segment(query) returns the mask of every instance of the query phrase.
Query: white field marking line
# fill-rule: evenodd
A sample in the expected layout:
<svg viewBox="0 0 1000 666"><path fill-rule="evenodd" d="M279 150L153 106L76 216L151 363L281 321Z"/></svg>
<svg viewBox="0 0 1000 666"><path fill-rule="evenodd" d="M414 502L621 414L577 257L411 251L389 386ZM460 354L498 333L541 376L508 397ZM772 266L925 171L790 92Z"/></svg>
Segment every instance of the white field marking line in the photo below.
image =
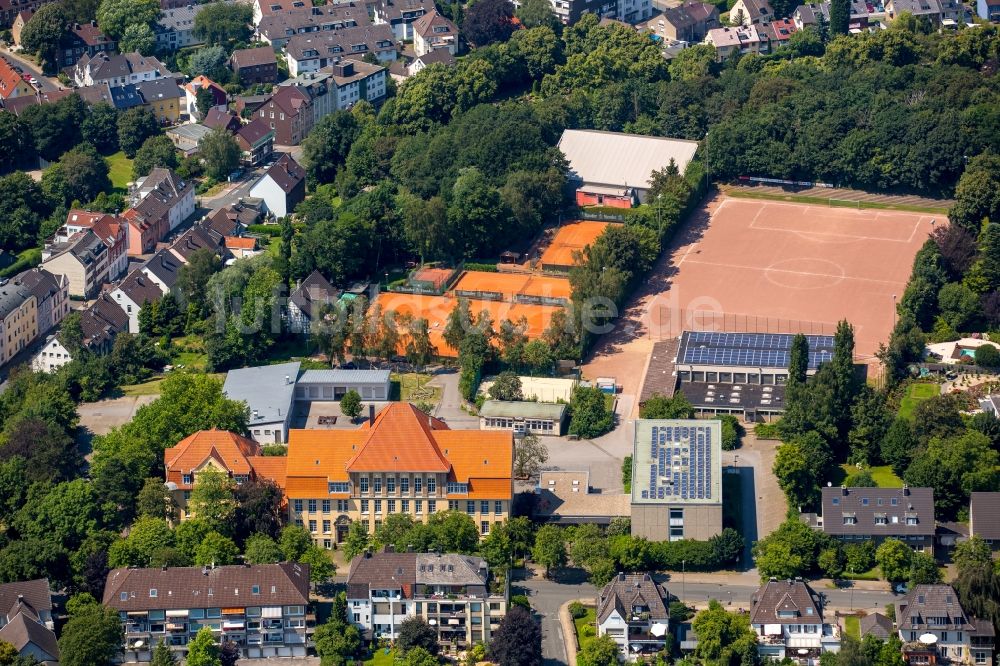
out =
<svg viewBox="0 0 1000 666"><path fill-rule="evenodd" d="M849 234L825 232L818 231L795 230L769 227L753 227L754 230L770 231L775 232L783 232L796 235L801 237L816 236L826 236L843 239L845 243L850 242L867 241L909 244L912 240L913 236L916 232L916 227L912 230L909 238L905 240L880 237L864 236L857 236Z"/></svg>
<svg viewBox="0 0 1000 666"><path fill-rule="evenodd" d="M699 264L744 270L764 272L771 272L810 276L866 282L871 282L892 285L897 285L906 284L899 281L857 277L844 274L839 275L824 273L765 267L748 266L742 265L723 263L692 260L689 263Z"/></svg>

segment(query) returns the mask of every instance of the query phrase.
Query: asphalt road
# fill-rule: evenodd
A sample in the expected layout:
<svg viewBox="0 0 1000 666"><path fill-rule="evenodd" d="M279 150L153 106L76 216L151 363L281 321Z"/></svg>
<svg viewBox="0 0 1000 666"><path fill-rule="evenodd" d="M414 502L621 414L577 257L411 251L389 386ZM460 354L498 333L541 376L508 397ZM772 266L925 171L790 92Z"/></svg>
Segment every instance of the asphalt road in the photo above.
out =
<svg viewBox="0 0 1000 666"><path fill-rule="evenodd" d="M52 80L42 74L41 70L35 64L15 53L13 53L4 48L0 53L14 65L21 68L23 72L34 76L39 83L41 92L51 92L60 88Z"/></svg>

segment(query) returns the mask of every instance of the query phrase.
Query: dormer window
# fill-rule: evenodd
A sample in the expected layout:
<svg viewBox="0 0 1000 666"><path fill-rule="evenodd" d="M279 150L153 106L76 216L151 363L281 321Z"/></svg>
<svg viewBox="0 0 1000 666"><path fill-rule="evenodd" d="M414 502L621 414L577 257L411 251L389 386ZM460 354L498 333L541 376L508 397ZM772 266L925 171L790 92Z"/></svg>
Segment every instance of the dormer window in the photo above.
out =
<svg viewBox="0 0 1000 666"><path fill-rule="evenodd" d="M861 502L863 506L868 506L869 504L869 499L867 498L863 498Z"/></svg>
<svg viewBox="0 0 1000 666"><path fill-rule="evenodd" d="M798 616L798 612L794 610L789 610L786 609L777 611L777 616L780 618L794 618Z"/></svg>
<svg viewBox="0 0 1000 666"><path fill-rule="evenodd" d="M857 525L857 520L856 515L853 513L848 514L844 513L843 516L843 525Z"/></svg>
<svg viewBox="0 0 1000 666"><path fill-rule="evenodd" d="M876 525L885 525L888 523L887 514L875 514L874 519Z"/></svg>

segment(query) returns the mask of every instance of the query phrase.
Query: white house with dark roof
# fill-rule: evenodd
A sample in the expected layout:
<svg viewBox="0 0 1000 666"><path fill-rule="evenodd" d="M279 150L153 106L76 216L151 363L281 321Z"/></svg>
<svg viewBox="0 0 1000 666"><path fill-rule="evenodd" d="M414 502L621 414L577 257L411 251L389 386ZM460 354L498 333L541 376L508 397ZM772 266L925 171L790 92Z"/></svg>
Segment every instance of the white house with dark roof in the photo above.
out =
<svg viewBox="0 0 1000 666"><path fill-rule="evenodd" d="M838 652L840 648L839 627L835 624L824 623L822 602L817 594L802 580L777 580L772 578L755 592L751 600L750 623L758 638L758 652L762 659L782 660L787 657L804 666L814 666L819 663L820 654L827 651Z"/></svg>
<svg viewBox="0 0 1000 666"><path fill-rule="evenodd" d="M599 636L610 636L618 645L622 656L628 661L634 661L644 654L653 654L664 649L670 621L669 616L670 595L665 586L656 583L649 574L630 574L618 573L600 592L597 599L596 621Z"/></svg>
<svg viewBox="0 0 1000 666"><path fill-rule="evenodd" d="M908 664L973 664L977 666L990 666L994 665L995 636L994 627L990 621L970 616L962 606L959 598L952 586L941 584L914 586L905 597L895 602L895 620L899 638L903 641L903 657Z"/></svg>
<svg viewBox="0 0 1000 666"><path fill-rule="evenodd" d="M969 537L977 536L983 539L995 551L1000 549L1000 492L973 492L970 499L969 516Z"/></svg>
<svg viewBox="0 0 1000 666"><path fill-rule="evenodd" d="M311 274L299 283L289 296L285 317L292 332L309 334L311 322L318 317L323 306L334 303L339 297L341 292L330 284L319 272L314 270Z"/></svg>
<svg viewBox="0 0 1000 666"><path fill-rule="evenodd" d="M139 314L145 305L159 300L165 293L159 283L149 277L144 270L136 270L128 276L110 292L110 296L126 314L128 318L128 332L135 334L140 333Z"/></svg>
<svg viewBox="0 0 1000 666"><path fill-rule="evenodd" d="M373 10L374 24L389 24L398 41L413 40L413 24L421 17L431 11L435 10L434 0L378 0L375 4Z"/></svg>
<svg viewBox="0 0 1000 666"><path fill-rule="evenodd" d="M291 214L296 206L305 198L306 173L304 168L295 161L290 155L286 153L274 163L252 187L249 193L251 197L256 197L263 200L268 212L275 218L282 218Z"/></svg>
<svg viewBox="0 0 1000 666"><path fill-rule="evenodd" d="M447 50L452 56L457 55L459 30L454 23L439 13L435 8L413 22L413 41L415 55L419 57L436 50Z"/></svg>
<svg viewBox="0 0 1000 666"><path fill-rule="evenodd" d="M11 644L21 657L32 657L43 666L58 666L59 651L53 627L51 594L47 578L29 581L9 583L0 586L0 640Z"/></svg>
<svg viewBox="0 0 1000 666"><path fill-rule="evenodd" d="M387 25L361 25L337 30L305 33L292 36L284 48L285 56L290 76L295 77L308 72L314 72L347 58L361 59L370 54L381 63L393 62L397 57L398 53L393 33Z"/></svg>
<svg viewBox="0 0 1000 666"><path fill-rule="evenodd" d="M933 488L872 488L862 487L852 488L842 487L822 487L822 516L820 524L824 533L848 542L853 540L872 541L877 545L887 538L898 538L916 551L932 552L936 530Z"/></svg>

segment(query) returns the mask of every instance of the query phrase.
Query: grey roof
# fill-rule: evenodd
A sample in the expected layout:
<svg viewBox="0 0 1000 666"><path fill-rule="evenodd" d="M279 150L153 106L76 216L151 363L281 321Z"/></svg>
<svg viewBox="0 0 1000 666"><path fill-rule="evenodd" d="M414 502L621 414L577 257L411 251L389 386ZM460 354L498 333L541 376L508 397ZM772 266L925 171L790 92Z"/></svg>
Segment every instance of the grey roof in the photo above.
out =
<svg viewBox="0 0 1000 666"><path fill-rule="evenodd" d="M228 398L239 401L245 401L252 412L249 422L251 426L268 423L285 422L293 405L295 381L299 373L300 363L296 361L266 366L259 366L232 370L228 372L223 389Z"/></svg>
<svg viewBox="0 0 1000 666"><path fill-rule="evenodd" d="M264 65L272 65L276 64L276 57L273 48L269 46L235 50L231 57L231 61L235 67L239 68Z"/></svg>
<svg viewBox="0 0 1000 666"><path fill-rule="evenodd" d="M751 624L822 624L822 609L817 596L802 580L770 580L761 586L752 596L750 620Z"/></svg>
<svg viewBox="0 0 1000 666"><path fill-rule="evenodd" d="M455 56L451 54L448 49L436 49L414 59L421 61L425 66L429 66L433 64L441 64L447 66L455 65L456 60Z"/></svg>
<svg viewBox="0 0 1000 666"><path fill-rule="evenodd" d="M933 585L918 585L912 588L904 598L896 602L896 627L904 627L916 633L933 626L935 630L954 630L973 631L977 628L974 619L968 618L954 589L950 585L937 584ZM936 619L933 625L929 622L929 618L947 618L947 623L942 624Z"/></svg>
<svg viewBox="0 0 1000 666"><path fill-rule="evenodd" d="M118 334L128 330L129 318L125 311L106 293L102 293L81 315L81 329L83 333L83 344L89 348L98 348L110 343Z"/></svg>
<svg viewBox="0 0 1000 666"><path fill-rule="evenodd" d="M135 84L137 90L147 104L154 102L161 99L169 99L180 98L184 96L183 91L173 78L168 77L147 81L143 81Z"/></svg>
<svg viewBox="0 0 1000 666"><path fill-rule="evenodd" d="M28 603L37 611L51 611L52 607L51 594L48 578L24 581L0 584L0 609L10 609L21 598Z"/></svg>
<svg viewBox="0 0 1000 666"><path fill-rule="evenodd" d="M651 174L667 166L672 158L682 174L698 149L697 141L592 130L580 130L566 129L563 134L558 146L569 162L571 178L590 184L610 186L624 186L642 189L648 188Z"/></svg>
<svg viewBox="0 0 1000 666"><path fill-rule="evenodd" d="M211 129L203 125L195 123L187 123L171 128L165 132L169 135L174 135L178 137L185 138L198 143L207 135L211 133Z"/></svg>
<svg viewBox="0 0 1000 666"><path fill-rule="evenodd" d="M385 386L390 380L390 371L375 369L324 369L322 370L304 370L297 382L301 384L311 384L315 383L352 385L367 384L378 386Z"/></svg>
<svg viewBox="0 0 1000 666"><path fill-rule="evenodd" d="M29 643L36 646L50 658L48 661L58 660L59 652L57 640L53 631L36 620L26 616L26 613L20 612L9 621L0 631L0 640L12 644L20 654Z"/></svg>
<svg viewBox="0 0 1000 666"><path fill-rule="evenodd" d="M264 16L258 25L258 33L270 40L283 40L297 34L339 29L372 24L365 8L352 2L306 8Z"/></svg>
<svg viewBox="0 0 1000 666"><path fill-rule="evenodd" d="M722 500L721 467L721 422L717 420L677 419L638 419L635 424L633 463L632 503L639 504L719 504Z"/></svg>
<svg viewBox="0 0 1000 666"><path fill-rule="evenodd" d="M976 536L989 540L1000 540L1000 492L972 492L970 502L970 531Z"/></svg>
<svg viewBox="0 0 1000 666"><path fill-rule="evenodd" d="M272 165L268 169L262 178L271 178L282 190L285 194L289 194L301 183L305 180L306 176L305 169L294 160L289 153L285 153Z"/></svg>
<svg viewBox="0 0 1000 666"><path fill-rule="evenodd" d="M367 553L356 556L350 563L347 582L348 588L348 597L353 599L368 598L370 589L401 589L407 587L407 597L412 596L412 587L416 582L416 553L379 552L381 553Z"/></svg>
<svg viewBox="0 0 1000 666"><path fill-rule="evenodd" d="M65 276L57 276L44 269L36 267L20 273L13 278L12 282L19 283L29 290L35 296L38 303L40 303L61 291L63 281L65 281Z"/></svg>
<svg viewBox="0 0 1000 666"><path fill-rule="evenodd" d="M179 277L179 272L182 265L181 261L166 248L156 252L142 267L162 282L168 289L172 289Z"/></svg>
<svg viewBox="0 0 1000 666"><path fill-rule="evenodd" d="M198 225L194 225L177 238L170 248L173 253L182 256L185 264L197 250L206 249L221 257L224 246L224 237L211 229Z"/></svg>
<svg viewBox="0 0 1000 666"><path fill-rule="evenodd" d="M932 536L935 532L933 488L865 488L823 487L822 495L823 532L834 535L911 536ZM907 518L916 518L916 524L908 525ZM876 524L876 517L885 519L885 524Z"/></svg>
<svg viewBox="0 0 1000 666"><path fill-rule="evenodd" d="M526 401L512 401L486 400L480 410L480 416L487 417L532 418L561 420L566 412L567 405L563 404L546 403Z"/></svg>
<svg viewBox="0 0 1000 666"><path fill-rule="evenodd" d="M188 31L193 30L195 17L207 4L188 4L188 5L162 10L159 17L156 22L155 28L157 32L164 31Z"/></svg>
<svg viewBox="0 0 1000 666"><path fill-rule="evenodd" d="M713 16L717 18L718 10L714 5L694 0L689 0L681 5L664 9L661 18L678 29L707 23Z"/></svg>
<svg viewBox="0 0 1000 666"><path fill-rule="evenodd" d="M212 106L209 110L201 124L209 129L222 128L229 130L239 127L240 122L238 117L234 112L230 111L224 106Z"/></svg>
<svg viewBox="0 0 1000 666"><path fill-rule="evenodd" d="M416 554L416 583L432 585L459 585L466 586L485 585L488 578L488 569L485 561L480 557L456 554L430 554Z"/></svg>
<svg viewBox="0 0 1000 666"><path fill-rule="evenodd" d="M870 633L880 640L885 641L893 632L893 622L886 616L877 612L868 615L861 618L860 623L860 631L862 639Z"/></svg>
<svg viewBox="0 0 1000 666"><path fill-rule="evenodd" d="M378 25L361 25L335 30L303 33L292 36L285 47L286 55L297 61L318 58L361 56L367 53L383 53L396 51L396 46L392 30L387 23ZM364 45L364 49L356 52L354 48Z"/></svg>
<svg viewBox="0 0 1000 666"><path fill-rule="evenodd" d="M131 300L137 305L141 307L144 303L157 301L163 294L158 284L146 275L140 270L136 270L130 274L119 284L118 288Z"/></svg>
<svg viewBox="0 0 1000 666"><path fill-rule="evenodd" d="M289 296L289 301L294 304L305 316L311 319L313 315L313 302L318 301L322 304L331 302L337 299L341 293L336 289L315 269L296 288Z"/></svg>
<svg viewBox="0 0 1000 666"><path fill-rule="evenodd" d="M0 288L0 319L7 317L12 312L23 305L26 300L31 297L31 293L29 289L23 285L19 284L14 281L10 281Z"/></svg>
<svg viewBox="0 0 1000 666"><path fill-rule="evenodd" d="M412 22L427 12L435 8L434 0L378 0L375 6L375 12L390 23Z"/></svg>
<svg viewBox="0 0 1000 666"><path fill-rule="evenodd" d="M114 569L108 574L103 599L104 604L121 611L184 609L199 608L293 605L304 605L308 603L309 581L309 568L307 564L282 563L277 564L220 566L216 567L179 567ZM258 586L258 594L253 593L254 586Z"/></svg>
<svg viewBox="0 0 1000 666"><path fill-rule="evenodd" d="M597 621L600 625L616 610L626 620L630 619L633 606L647 607L652 621L669 619L668 607L670 595L665 587L655 582L649 574L623 574L619 573L599 593L597 607Z"/></svg>

